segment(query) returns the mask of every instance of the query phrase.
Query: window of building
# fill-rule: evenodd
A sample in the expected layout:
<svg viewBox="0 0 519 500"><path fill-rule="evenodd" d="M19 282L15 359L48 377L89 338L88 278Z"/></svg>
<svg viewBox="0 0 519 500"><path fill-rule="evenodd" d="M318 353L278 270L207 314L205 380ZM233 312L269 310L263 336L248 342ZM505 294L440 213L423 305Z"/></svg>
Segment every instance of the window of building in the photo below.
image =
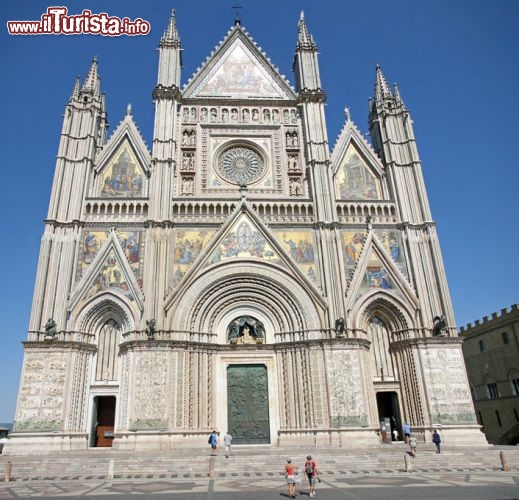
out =
<svg viewBox="0 0 519 500"><path fill-rule="evenodd" d="M479 348L481 352L485 351L486 349L485 341L484 340L480 340L479 343Z"/></svg>
<svg viewBox="0 0 519 500"><path fill-rule="evenodd" d="M509 337L507 332L503 332L502 335L503 343L505 344L509 344L510 342Z"/></svg>
<svg viewBox="0 0 519 500"><path fill-rule="evenodd" d="M518 396L519 396L519 379L517 378L511 380L512 391L513 395Z"/></svg>
<svg viewBox="0 0 519 500"><path fill-rule="evenodd" d="M502 427L502 424L498 410L495 410L495 412L497 420L499 426Z"/></svg>
<svg viewBox="0 0 519 500"><path fill-rule="evenodd" d="M499 397L499 392L498 387L496 383L489 383L491 384L487 384L487 388L488 396L490 399L498 399Z"/></svg>

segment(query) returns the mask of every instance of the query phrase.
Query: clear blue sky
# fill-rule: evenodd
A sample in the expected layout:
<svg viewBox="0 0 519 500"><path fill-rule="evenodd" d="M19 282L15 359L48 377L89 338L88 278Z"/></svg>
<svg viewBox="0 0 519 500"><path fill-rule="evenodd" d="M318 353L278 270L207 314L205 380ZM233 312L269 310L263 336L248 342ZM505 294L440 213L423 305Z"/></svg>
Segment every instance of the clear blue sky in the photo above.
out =
<svg viewBox="0 0 519 500"><path fill-rule="evenodd" d="M367 131L367 99L372 95L376 63L381 65L389 83L396 81L412 116L433 216L437 225L458 326L518 302L518 195L517 125L519 68L519 1L511 0L482 1L478 0L334 0L240 0L242 24L287 78L293 83L292 66L299 12L304 9L307 23L319 47L322 83L327 95L328 133L332 147L342 127L346 105L362 133ZM3 190L0 205L6 237L0 250L4 268L0 293L1 342L0 383L0 422L13 419L23 355L22 343L28 327L39 248L47 211L64 108L78 73L83 79L94 55L98 56L112 132L124 115L128 102L132 103L134 117L148 145L151 145L153 114L152 90L157 80L157 45L173 7L177 9L177 22L184 51L183 84L233 25L235 0L113 0L49 2L38 0L2 0L0 46L2 66L0 82ZM152 24L150 35L114 38L90 35L66 36L9 36L5 24L9 20L37 20L51 5L67 5L70 14L78 14L84 9L113 16L145 19Z"/></svg>

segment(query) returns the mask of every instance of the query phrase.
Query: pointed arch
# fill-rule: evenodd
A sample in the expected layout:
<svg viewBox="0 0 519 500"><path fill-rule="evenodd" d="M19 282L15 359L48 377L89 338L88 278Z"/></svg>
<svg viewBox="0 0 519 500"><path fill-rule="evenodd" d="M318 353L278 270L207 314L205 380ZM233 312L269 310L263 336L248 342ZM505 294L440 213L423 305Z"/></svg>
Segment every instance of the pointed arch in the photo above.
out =
<svg viewBox="0 0 519 500"><path fill-rule="evenodd" d="M138 311L134 310L122 299L114 293L110 292L106 292L93 298L84 305L74 321L74 329L77 331L94 333L101 326L110 320L114 321L119 325L122 332L135 330L138 324Z"/></svg>

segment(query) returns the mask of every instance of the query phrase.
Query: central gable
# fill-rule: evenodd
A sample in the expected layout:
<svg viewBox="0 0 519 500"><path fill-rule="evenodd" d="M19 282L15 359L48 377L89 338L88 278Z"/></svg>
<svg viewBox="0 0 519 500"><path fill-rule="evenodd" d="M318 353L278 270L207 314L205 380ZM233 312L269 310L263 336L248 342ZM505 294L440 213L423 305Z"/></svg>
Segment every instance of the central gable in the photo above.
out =
<svg viewBox="0 0 519 500"><path fill-rule="evenodd" d="M238 26L223 42L187 85L183 93L186 98L210 97L223 98L250 99L294 99L295 95L286 80L281 76L244 32Z"/></svg>

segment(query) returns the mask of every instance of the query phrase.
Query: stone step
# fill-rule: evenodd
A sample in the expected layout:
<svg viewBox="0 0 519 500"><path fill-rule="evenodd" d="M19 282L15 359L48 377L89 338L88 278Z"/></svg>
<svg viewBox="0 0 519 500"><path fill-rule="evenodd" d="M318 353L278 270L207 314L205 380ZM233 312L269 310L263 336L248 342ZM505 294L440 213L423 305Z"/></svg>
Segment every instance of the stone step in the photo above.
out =
<svg viewBox="0 0 519 500"><path fill-rule="evenodd" d="M207 477L211 469L216 477L251 476L281 476L288 455L301 470L308 450L285 448L273 448L261 450L235 447L233 456L228 459L221 453L212 459L207 450L179 450L175 453L167 452L142 452L138 454L113 450L90 450L86 452L40 456L0 456L0 467L4 468L7 461L12 463L13 470L12 477L19 480L41 478L76 478L94 477L98 478L119 477ZM497 470L501 468L500 451L504 452L511 469L519 471L519 448L513 447L445 450L439 456L432 447L425 445L419 449L416 457L409 459L414 470L446 471L487 470ZM354 450L334 449L311 451L322 475L358 473L403 472L407 447L385 447L377 450L371 449L360 453Z"/></svg>

